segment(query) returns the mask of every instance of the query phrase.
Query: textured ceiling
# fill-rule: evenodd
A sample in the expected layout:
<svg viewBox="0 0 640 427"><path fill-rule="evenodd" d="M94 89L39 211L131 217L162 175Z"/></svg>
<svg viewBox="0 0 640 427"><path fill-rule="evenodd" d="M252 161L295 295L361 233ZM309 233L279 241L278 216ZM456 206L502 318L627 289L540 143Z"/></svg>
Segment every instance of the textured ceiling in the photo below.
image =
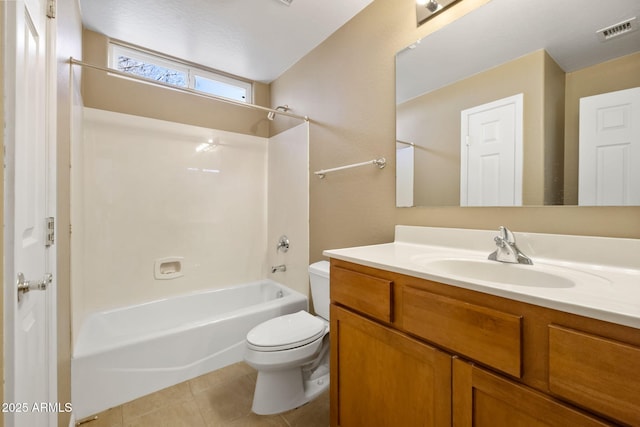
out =
<svg viewBox="0 0 640 427"><path fill-rule="evenodd" d="M290 6L278 0L80 0L83 24L86 28L113 38L255 81L268 83L274 80L374 0L293 0Z"/></svg>
<svg viewBox="0 0 640 427"><path fill-rule="evenodd" d="M611 0L607 1L583 0L493 0L434 33L430 34L414 46L399 53L397 59L397 102L399 103L499 65L539 49L545 49L565 72L570 72L640 50L640 30L630 32L606 42L601 42L596 35L597 30L620 22L633 17L640 19L640 0Z"/></svg>

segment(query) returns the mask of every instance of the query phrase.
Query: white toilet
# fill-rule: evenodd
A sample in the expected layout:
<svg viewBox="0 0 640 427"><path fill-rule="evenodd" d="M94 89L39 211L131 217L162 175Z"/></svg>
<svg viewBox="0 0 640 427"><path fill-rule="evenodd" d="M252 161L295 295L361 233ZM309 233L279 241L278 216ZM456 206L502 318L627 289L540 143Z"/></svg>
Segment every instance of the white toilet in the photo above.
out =
<svg viewBox="0 0 640 427"><path fill-rule="evenodd" d="M247 335L247 345L244 358L247 363L258 371L257 379L252 408L253 413L263 415L280 413L300 406L312 400L328 388L329 384L329 261L320 261L309 266L311 290L316 316L304 311L277 317L264 322L252 329Z"/></svg>

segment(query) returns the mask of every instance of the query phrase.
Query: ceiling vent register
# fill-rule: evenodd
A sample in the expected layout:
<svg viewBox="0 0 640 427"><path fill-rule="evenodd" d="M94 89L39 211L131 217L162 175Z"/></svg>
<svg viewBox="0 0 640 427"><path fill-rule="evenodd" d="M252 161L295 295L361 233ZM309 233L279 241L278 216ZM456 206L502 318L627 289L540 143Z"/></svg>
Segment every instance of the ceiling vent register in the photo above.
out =
<svg viewBox="0 0 640 427"><path fill-rule="evenodd" d="M638 29L638 22L636 17L634 17L614 25L601 29L596 32L601 41L607 41L612 39L623 35Z"/></svg>

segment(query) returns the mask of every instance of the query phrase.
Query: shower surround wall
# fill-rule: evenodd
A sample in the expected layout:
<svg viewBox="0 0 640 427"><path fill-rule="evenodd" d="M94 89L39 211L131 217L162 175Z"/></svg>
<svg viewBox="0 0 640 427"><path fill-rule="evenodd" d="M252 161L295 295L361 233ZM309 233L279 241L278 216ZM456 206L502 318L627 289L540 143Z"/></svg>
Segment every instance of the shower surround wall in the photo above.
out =
<svg viewBox="0 0 640 427"><path fill-rule="evenodd" d="M277 155L286 155L287 150L270 154L269 139L94 109L84 108L83 139L76 151L75 189L72 225L72 285L73 329L76 333L87 314L100 310L131 305L205 289L218 288L255 281L270 275L271 261L276 262L275 242L267 242L269 218L278 217L290 209L304 209L288 218L297 229L292 234L301 236L298 251L305 257L291 260L305 265L293 267L288 281L283 277L272 277L305 294L309 294L306 272L302 280L294 272L308 265L308 187L283 205L274 202L270 211L268 193L292 194L288 188L268 190L268 181L279 182L268 170L269 160L278 163ZM283 161L295 163L294 176L288 176L289 182L308 181L308 127L306 123L274 137L274 147L301 146L296 155ZM154 272L157 260L172 258L180 260L179 275L159 275L170 279L158 279Z"/></svg>
<svg viewBox="0 0 640 427"><path fill-rule="evenodd" d="M308 154L309 124L304 123L270 138L268 149L268 222L267 256L269 271L269 278L308 295L309 236L309 167ZM286 235L290 242L290 248L286 252L276 249L277 243L281 235ZM286 272L271 273L270 266L286 264Z"/></svg>

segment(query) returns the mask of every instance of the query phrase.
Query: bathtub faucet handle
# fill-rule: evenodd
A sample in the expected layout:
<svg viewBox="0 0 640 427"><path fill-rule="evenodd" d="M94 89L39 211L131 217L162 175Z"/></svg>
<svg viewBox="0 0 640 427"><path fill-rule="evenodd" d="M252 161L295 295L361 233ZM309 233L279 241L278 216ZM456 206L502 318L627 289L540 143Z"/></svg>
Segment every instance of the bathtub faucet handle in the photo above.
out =
<svg viewBox="0 0 640 427"><path fill-rule="evenodd" d="M276 249L278 251L282 250L282 252L287 252L289 248L289 240L286 235L282 235L279 239Z"/></svg>

